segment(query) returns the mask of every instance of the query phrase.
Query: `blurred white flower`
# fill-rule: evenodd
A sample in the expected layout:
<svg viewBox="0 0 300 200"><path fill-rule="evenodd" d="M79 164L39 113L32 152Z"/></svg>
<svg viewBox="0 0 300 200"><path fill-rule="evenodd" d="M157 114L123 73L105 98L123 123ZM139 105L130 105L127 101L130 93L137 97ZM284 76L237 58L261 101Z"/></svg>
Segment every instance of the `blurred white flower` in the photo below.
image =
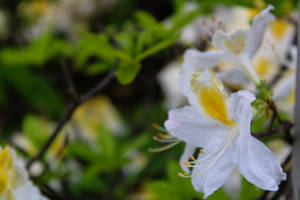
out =
<svg viewBox="0 0 300 200"><path fill-rule="evenodd" d="M254 57L258 51L261 45L268 23L274 19L274 17L269 11L274 8L271 6L269 6L253 19L253 23L250 30L239 30L231 34L227 34L220 30L217 30L214 35L212 44L218 50L214 50L206 52L199 52L195 50L188 50L185 55L184 62L187 69L196 69L205 68L205 66L215 67L222 61L226 61L232 65L236 68L239 69L248 75L251 80L255 83L259 83L260 78L255 70L253 66Z"/></svg>
<svg viewBox="0 0 300 200"><path fill-rule="evenodd" d="M286 113L291 119L293 116L295 100L295 89L297 58L297 47L292 47L290 52L291 54L290 60L286 60L285 64L286 64L287 68L280 80L277 83L274 88L274 92L273 99L280 110Z"/></svg>
<svg viewBox="0 0 300 200"><path fill-rule="evenodd" d="M169 111L169 116L165 126L172 136L187 143L185 151L180 161L185 160L183 168L186 173L189 173L189 168L193 168L192 175L180 175L184 177L191 177L194 188L198 191L203 192L206 198L224 184L232 170L235 166L245 176L248 181L263 189L273 191L278 189L278 185L286 176L281 169L279 161L276 157L263 143L251 136L250 129L250 125L252 118L252 113L251 102L255 99L254 95L246 91L241 91L231 94L230 99L225 93L222 84L210 70L201 70L194 72L187 71L181 75L181 80L182 92L188 99L191 105L181 108ZM200 153L197 160L191 156L194 152L196 147L201 148ZM189 157L193 160L188 162Z"/></svg>
<svg viewBox="0 0 300 200"><path fill-rule="evenodd" d="M19 8L22 15L28 16L34 19L34 23L32 25L25 33L25 37L29 39L35 38L45 31L49 26L60 32L67 33L72 39L76 38L76 34L75 27L78 26L84 27L86 20L104 13L108 10L112 8L117 2L117 0L100 0L102 1L94 0L63 0L53 1L43 0L45 1L37 0L27 2L23 2Z"/></svg>
<svg viewBox="0 0 300 200"><path fill-rule="evenodd" d="M76 133L79 133L79 136L94 144L99 138L99 128L102 126L112 133L112 134L119 135L123 133L125 129L125 126L122 120L118 111L110 100L107 96L96 96L86 102L78 107L75 112L72 120Z"/></svg>
<svg viewBox="0 0 300 200"><path fill-rule="evenodd" d="M179 76L181 69L181 64L179 61L175 61L170 63L161 70L158 75L158 80L162 88L164 94L166 98L165 105L165 107L169 109L171 108L175 108L183 104L185 100L185 97L180 93Z"/></svg>
<svg viewBox="0 0 300 200"><path fill-rule="evenodd" d="M46 198L42 196L38 189L32 184L28 177L27 171L25 169L23 162L17 158L15 151L11 148L6 146L3 150L0 146L0 199L3 200L46 200Z"/></svg>

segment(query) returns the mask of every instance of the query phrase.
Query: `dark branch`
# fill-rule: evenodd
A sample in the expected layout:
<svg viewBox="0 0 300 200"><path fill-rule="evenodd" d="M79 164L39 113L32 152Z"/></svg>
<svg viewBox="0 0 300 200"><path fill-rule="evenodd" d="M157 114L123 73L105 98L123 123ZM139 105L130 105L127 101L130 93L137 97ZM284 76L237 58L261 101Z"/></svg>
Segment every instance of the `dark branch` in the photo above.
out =
<svg viewBox="0 0 300 200"><path fill-rule="evenodd" d="M56 127L51 135L39 152L39 153L28 162L26 168L29 169L33 163L41 159L58 135L60 131L64 126L72 117L73 113L77 107L89 99L94 96L108 84L112 79L115 75L115 70L118 65L119 61L120 60L116 59L113 67L110 71L96 86L86 93L81 97L73 102L67 109L63 117L58 123Z"/></svg>
<svg viewBox="0 0 300 200"><path fill-rule="evenodd" d="M64 60L60 60L60 62L63 74L67 82L68 87L68 91L70 94L72 98L72 100L78 99L77 98L77 94L74 83L72 79L72 77L69 70L68 66L67 66L65 61Z"/></svg>

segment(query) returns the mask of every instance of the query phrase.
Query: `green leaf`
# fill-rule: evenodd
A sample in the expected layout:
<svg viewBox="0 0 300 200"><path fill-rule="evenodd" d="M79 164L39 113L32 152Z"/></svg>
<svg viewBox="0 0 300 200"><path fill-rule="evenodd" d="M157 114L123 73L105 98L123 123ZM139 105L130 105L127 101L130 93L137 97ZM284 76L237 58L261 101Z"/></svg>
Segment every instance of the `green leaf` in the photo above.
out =
<svg viewBox="0 0 300 200"><path fill-rule="evenodd" d="M149 48L138 56L136 60L139 61L140 61L166 48L173 44L177 41L178 37L171 37L170 39L162 41L155 45Z"/></svg>
<svg viewBox="0 0 300 200"><path fill-rule="evenodd" d="M228 194L224 192L222 188L219 188L219 189L212 194L212 195L207 198L207 200L231 200L231 199L228 195ZM242 198L241 200L243 200Z"/></svg>
<svg viewBox="0 0 300 200"><path fill-rule="evenodd" d="M133 81L140 70L141 67L139 63L134 63L126 65L121 65L117 68L116 72L116 76L118 80L120 83L125 85L131 83Z"/></svg>
<svg viewBox="0 0 300 200"><path fill-rule="evenodd" d="M242 181L241 187L240 198L242 200L250 200L255 199L263 193L263 191L247 181L243 176Z"/></svg>
<svg viewBox="0 0 300 200"><path fill-rule="evenodd" d="M42 146L46 141L49 134L45 128L43 121L41 120L37 117L33 115L26 115L24 119L23 118L22 128L23 132L28 139L30 140L37 149L41 148Z"/></svg>
<svg viewBox="0 0 300 200"><path fill-rule="evenodd" d="M102 126L100 126L99 129L99 142L98 140L100 147L101 151L101 155L104 157L109 159L110 158L118 157L118 155L116 153L116 143L114 138L113 135Z"/></svg>
<svg viewBox="0 0 300 200"><path fill-rule="evenodd" d="M58 91L54 89L52 85L46 80L46 78L41 75L34 72L27 68L23 68L7 67L2 66L0 69L0 73L2 74L3 81L13 87L20 95L25 101L40 111L44 112L48 115L55 118L60 116L63 106L61 97L58 92Z"/></svg>
<svg viewBox="0 0 300 200"><path fill-rule="evenodd" d="M68 152L69 155L80 158L81 159L89 162L93 162L101 157L100 154L100 153L92 151L90 147L85 144L77 142L78 143L73 142L73 143L69 145Z"/></svg>

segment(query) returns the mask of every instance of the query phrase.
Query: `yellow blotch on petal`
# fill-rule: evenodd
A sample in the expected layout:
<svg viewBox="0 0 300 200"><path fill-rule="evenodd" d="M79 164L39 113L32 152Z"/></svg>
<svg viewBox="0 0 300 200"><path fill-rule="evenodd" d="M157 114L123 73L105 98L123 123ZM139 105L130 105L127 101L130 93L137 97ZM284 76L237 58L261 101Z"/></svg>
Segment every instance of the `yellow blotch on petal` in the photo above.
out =
<svg viewBox="0 0 300 200"><path fill-rule="evenodd" d="M212 118L219 121L227 125L232 125L236 124L232 120L228 115L227 106L228 98L224 92L223 93L223 88L222 84L216 77L212 72L210 72L208 80L207 79L208 83L204 84L200 84L197 80L201 72L202 71L199 71L194 74L191 81L192 90L194 91L198 98L199 102L203 108L206 114Z"/></svg>
<svg viewBox="0 0 300 200"><path fill-rule="evenodd" d="M283 20L275 20L277 21L273 21L270 25L272 35L277 39L280 40L283 38L291 27L291 25Z"/></svg>
<svg viewBox="0 0 300 200"><path fill-rule="evenodd" d="M13 159L10 149L7 147L5 147L0 153L0 170L10 170L12 168L13 164Z"/></svg>
<svg viewBox="0 0 300 200"><path fill-rule="evenodd" d="M13 166L13 157L9 148L7 147L5 147L0 153L0 195L2 195L7 189L11 184L10 182L10 178L11 172L10 172Z"/></svg>
<svg viewBox="0 0 300 200"><path fill-rule="evenodd" d="M235 54L239 54L244 50L245 44L245 35L241 34L239 34L235 35L230 41L230 39L226 39L224 42L225 47L230 51Z"/></svg>
<svg viewBox="0 0 300 200"><path fill-rule="evenodd" d="M295 103L295 88L293 88L289 95L287 99L288 103L293 104Z"/></svg>
<svg viewBox="0 0 300 200"><path fill-rule="evenodd" d="M254 67L256 71L260 76L260 77L265 78L266 74L267 76L270 70L271 65L270 60L264 57L262 57L258 59L254 62Z"/></svg>
<svg viewBox="0 0 300 200"><path fill-rule="evenodd" d="M8 178L6 174L1 170L0 171L0 197L6 189L8 184Z"/></svg>

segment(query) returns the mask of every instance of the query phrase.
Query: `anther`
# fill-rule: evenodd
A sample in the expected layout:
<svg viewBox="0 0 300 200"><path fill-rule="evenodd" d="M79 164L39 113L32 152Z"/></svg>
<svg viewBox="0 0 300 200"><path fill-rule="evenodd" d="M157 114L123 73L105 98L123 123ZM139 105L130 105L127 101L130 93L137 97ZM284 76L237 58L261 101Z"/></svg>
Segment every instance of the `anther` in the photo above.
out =
<svg viewBox="0 0 300 200"><path fill-rule="evenodd" d="M156 123L153 123L152 126L156 129L160 126Z"/></svg>
<svg viewBox="0 0 300 200"><path fill-rule="evenodd" d="M204 149L200 149L199 151L200 153L204 154L206 153L202 150Z"/></svg>
<svg viewBox="0 0 300 200"><path fill-rule="evenodd" d="M209 43L209 40L205 37L202 39L204 43Z"/></svg>
<svg viewBox="0 0 300 200"><path fill-rule="evenodd" d="M191 167L191 164L187 161L185 161L183 162L184 166L189 167Z"/></svg>
<svg viewBox="0 0 300 200"><path fill-rule="evenodd" d="M206 21L204 19L202 22L203 27L204 26L206 26Z"/></svg>
<svg viewBox="0 0 300 200"><path fill-rule="evenodd" d="M192 154L191 154L189 158L194 161L196 160Z"/></svg>
<svg viewBox="0 0 300 200"><path fill-rule="evenodd" d="M211 19L214 23L216 21L216 17L214 16L212 16Z"/></svg>
<svg viewBox="0 0 300 200"><path fill-rule="evenodd" d="M158 137L162 138L163 139L167 138L166 137L164 134L160 133L158 133Z"/></svg>
<svg viewBox="0 0 300 200"><path fill-rule="evenodd" d="M218 21L218 26L219 28L222 27L223 24L222 21Z"/></svg>
<svg viewBox="0 0 300 200"><path fill-rule="evenodd" d="M160 139L156 136L153 136L153 140L158 141Z"/></svg>
<svg viewBox="0 0 300 200"><path fill-rule="evenodd" d="M178 175L178 176L183 177L185 177L183 173L179 172Z"/></svg>

